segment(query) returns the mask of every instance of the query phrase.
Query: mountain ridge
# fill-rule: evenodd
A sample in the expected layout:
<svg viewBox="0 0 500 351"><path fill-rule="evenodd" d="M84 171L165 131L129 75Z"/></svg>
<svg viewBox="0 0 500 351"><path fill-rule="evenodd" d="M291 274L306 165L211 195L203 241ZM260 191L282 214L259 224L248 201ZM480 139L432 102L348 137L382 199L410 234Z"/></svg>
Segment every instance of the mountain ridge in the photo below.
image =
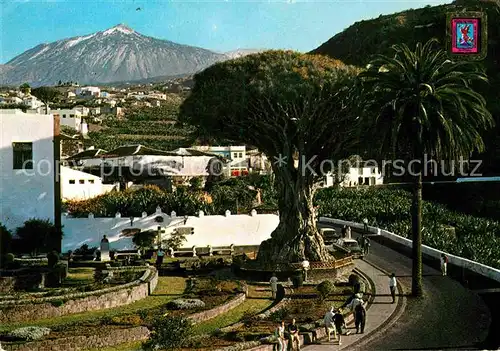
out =
<svg viewBox="0 0 500 351"><path fill-rule="evenodd" d="M48 43L42 43L18 55L0 67L0 82L4 85L17 85L27 82L34 86L54 84L60 80L65 81L74 81L84 84L94 84L148 79L160 76L173 76L196 73L214 63L228 59L228 56L206 49L177 43L144 35L123 24L119 24L111 28L93 33L63 39Z"/></svg>

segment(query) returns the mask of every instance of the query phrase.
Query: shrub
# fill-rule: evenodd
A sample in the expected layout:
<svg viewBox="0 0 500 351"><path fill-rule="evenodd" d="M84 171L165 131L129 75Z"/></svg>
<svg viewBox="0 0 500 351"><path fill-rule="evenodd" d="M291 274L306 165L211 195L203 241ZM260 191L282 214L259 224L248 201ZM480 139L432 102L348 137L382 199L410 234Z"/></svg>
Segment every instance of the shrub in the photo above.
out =
<svg viewBox="0 0 500 351"><path fill-rule="evenodd" d="M302 273L297 273L292 279L292 281L294 288L298 288L302 286L303 286L303 277Z"/></svg>
<svg viewBox="0 0 500 351"><path fill-rule="evenodd" d="M143 324L143 322L142 318L138 315L129 315L125 316L121 316L113 317L111 319L111 324L121 325L125 325L138 326Z"/></svg>
<svg viewBox="0 0 500 351"><path fill-rule="evenodd" d="M19 238L24 249L31 253L35 254L39 251L46 252L49 250L54 249L62 239L62 232L59 234L57 228L48 220L37 219L33 218L26 221L23 226L16 229L16 234Z"/></svg>
<svg viewBox="0 0 500 351"><path fill-rule="evenodd" d="M32 326L28 326L30 327L25 327L17 329L13 331L9 334L10 337L21 340L30 341L38 340L49 334L52 331L48 328Z"/></svg>
<svg viewBox="0 0 500 351"><path fill-rule="evenodd" d="M143 252L148 249L152 247L155 241L158 236L158 232L154 230L148 230L146 231L142 231L138 233L137 233L133 236L132 240L135 246L137 247Z"/></svg>
<svg viewBox="0 0 500 351"><path fill-rule="evenodd" d="M243 322L246 327L250 327L256 320L256 316L252 312L248 311L244 311L243 315L240 320L242 322Z"/></svg>
<svg viewBox="0 0 500 351"><path fill-rule="evenodd" d="M290 313L289 309L285 307L284 307L277 310L270 314L269 319L275 322L280 322L283 320L287 319Z"/></svg>
<svg viewBox="0 0 500 351"><path fill-rule="evenodd" d="M14 254L10 253L9 253L5 255L5 263L8 267L9 266L14 263L15 259L15 258Z"/></svg>
<svg viewBox="0 0 500 351"><path fill-rule="evenodd" d="M320 299L324 300L325 299L334 291L334 285L331 281L327 280L326 280L322 282L316 287L317 292L318 291Z"/></svg>
<svg viewBox="0 0 500 351"><path fill-rule="evenodd" d="M181 316L167 317L163 316L157 318L153 321L151 334L149 340L142 345L145 350L170 349L181 348L187 344L193 333L193 327L191 322L187 319Z"/></svg>
<svg viewBox="0 0 500 351"><path fill-rule="evenodd" d="M65 302L62 300L51 300L50 302L52 306L56 307L60 307L60 306L64 305Z"/></svg>
<svg viewBox="0 0 500 351"><path fill-rule="evenodd" d="M54 268L59 261L59 253L58 255L57 251L51 251L47 256L48 263L48 267L50 268Z"/></svg>
<svg viewBox="0 0 500 351"><path fill-rule="evenodd" d="M3 255L7 253L11 248L12 238L12 234L5 226L0 223L0 255Z"/></svg>
<svg viewBox="0 0 500 351"><path fill-rule="evenodd" d="M178 310L183 310L199 308L204 308L206 304L202 301L198 299L183 299L179 298L181 299L176 299L169 302L167 305L168 308Z"/></svg>

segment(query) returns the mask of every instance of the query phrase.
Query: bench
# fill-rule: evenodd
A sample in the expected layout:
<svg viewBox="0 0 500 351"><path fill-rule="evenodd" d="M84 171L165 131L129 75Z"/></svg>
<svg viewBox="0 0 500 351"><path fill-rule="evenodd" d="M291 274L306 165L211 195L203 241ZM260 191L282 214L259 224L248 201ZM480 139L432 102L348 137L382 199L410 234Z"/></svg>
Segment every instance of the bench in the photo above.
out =
<svg viewBox="0 0 500 351"><path fill-rule="evenodd" d="M232 256L234 255L234 245L232 244L229 246L225 246L213 247L209 245L208 248L208 252L209 256L213 256L214 252L217 254L223 255L225 253Z"/></svg>

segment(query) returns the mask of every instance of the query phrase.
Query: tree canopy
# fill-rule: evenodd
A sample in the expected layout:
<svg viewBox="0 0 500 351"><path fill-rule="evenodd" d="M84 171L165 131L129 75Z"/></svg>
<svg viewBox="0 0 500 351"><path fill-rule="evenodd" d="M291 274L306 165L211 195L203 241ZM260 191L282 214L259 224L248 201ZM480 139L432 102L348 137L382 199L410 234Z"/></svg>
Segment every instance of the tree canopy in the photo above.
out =
<svg viewBox="0 0 500 351"><path fill-rule="evenodd" d="M195 85L191 94L181 107L180 121L189 123L198 127L198 131L208 137L231 140L235 143L254 145L272 158L281 155L291 158L294 153L298 152L309 157L317 154L317 161L310 164L317 167L320 160L343 153L348 145L354 141L352 137L355 121L349 101L352 97L349 88L359 70L352 66L348 66L339 61L316 55L310 55L287 51L269 51L215 64L194 77Z"/></svg>

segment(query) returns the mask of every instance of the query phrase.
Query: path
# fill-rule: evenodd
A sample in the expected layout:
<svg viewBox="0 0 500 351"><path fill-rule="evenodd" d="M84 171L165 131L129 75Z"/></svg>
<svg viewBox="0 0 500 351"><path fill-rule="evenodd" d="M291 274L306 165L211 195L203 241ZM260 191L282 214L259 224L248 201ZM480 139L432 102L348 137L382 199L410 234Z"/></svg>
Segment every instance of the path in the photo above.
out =
<svg viewBox="0 0 500 351"><path fill-rule="evenodd" d="M346 336L342 336L342 345L337 345L333 342L322 341L321 344L317 344L304 347L303 350L314 351L326 351L343 350L347 349L352 345L359 342L363 338L370 335L375 329L388 320L391 315L395 312L396 308L403 301L399 301L400 297L396 296L396 303L392 304L392 298L388 287L389 279L386 274L368 263L361 260L355 260L356 267L372 279L375 287L375 298L372 304L367 311L367 317L364 334L355 334L354 326L350 323L349 329L353 334Z"/></svg>
<svg viewBox="0 0 500 351"><path fill-rule="evenodd" d="M441 350L445 349L456 350L470 350L479 349L476 344L485 338L488 332L489 314L488 308L479 296L448 277L442 277L440 272L424 264L423 271L423 279L425 298L421 299L408 298L406 310L396 324L384 333L371 338L368 345L356 345L349 350L364 350L368 348L372 350ZM370 253L364 260L388 271L395 273L398 280L403 286L405 294L409 293L411 288L411 259L372 240ZM369 310L367 315L376 323L379 316ZM374 281L378 280L376 276L370 275ZM360 236L357 232L353 232L355 237Z"/></svg>

